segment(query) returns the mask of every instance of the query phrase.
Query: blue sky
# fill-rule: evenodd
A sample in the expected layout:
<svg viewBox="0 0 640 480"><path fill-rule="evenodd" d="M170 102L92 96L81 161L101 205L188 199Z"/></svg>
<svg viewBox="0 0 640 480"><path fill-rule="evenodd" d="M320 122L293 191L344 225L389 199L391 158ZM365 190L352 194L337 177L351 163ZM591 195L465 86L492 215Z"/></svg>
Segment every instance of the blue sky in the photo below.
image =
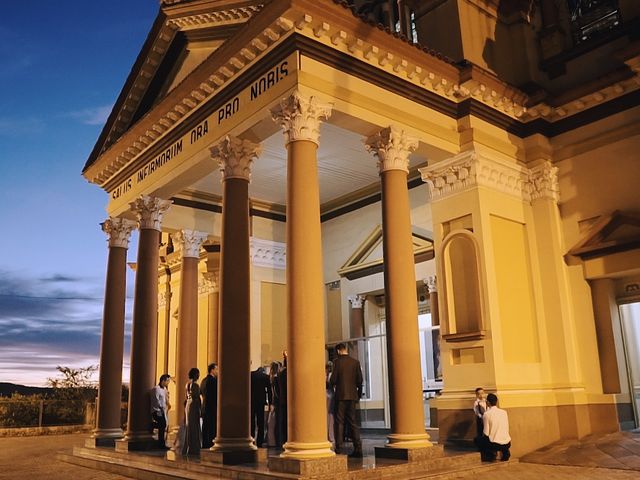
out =
<svg viewBox="0 0 640 480"><path fill-rule="evenodd" d="M3 4L0 20L0 244L0 381L42 386L48 377L55 376L57 365L82 366L98 363L104 281L107 250L106 237L98 227L105 217L106 193L82 178L81 170L122 87L158 11L159 0L62 0L25 0ZM135 237L129 251L129 261L135 261ZM132 291L132 278L130 274L128 290Z"/></svg>

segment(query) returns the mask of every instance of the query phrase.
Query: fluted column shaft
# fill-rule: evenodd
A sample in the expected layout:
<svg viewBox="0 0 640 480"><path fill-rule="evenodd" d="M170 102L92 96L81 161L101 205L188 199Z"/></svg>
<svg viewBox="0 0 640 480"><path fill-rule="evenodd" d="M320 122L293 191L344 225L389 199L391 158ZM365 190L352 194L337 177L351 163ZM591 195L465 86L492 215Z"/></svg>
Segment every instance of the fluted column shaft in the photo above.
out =
<svg viewBox="0 0 640 480"><path fill-rule="evenodd" d="M285 451L282 456L302 459L333 456L327 437L324 353L325 348L324 329L324 300L317 151L321 117L327 117L330 113L330 106L321 104L314 98L304 97L297 92L283 102L274 117L284 129L287 147L287 220L286 224L287 256L286 270L288 313L288 358L287 377L288 409L288 441L284 446Z"/></svg>
<svg viewBox="0 0 640 480"><path fill-rule="evenodd" d="M415 268L412 238L412 229L407 181L409 154L417 145L417 140L412 139L391 126L367 140L367 147L378 159L382 189L383 250L387 344L388 356L391 424L392 433L388 437L388 448L417 448L430 446L429 437L425 430L422 397L422 392Z"/></svg>
<svg viewBox="0 0 640 480"><path fill-rule="evenodd" d="M249 201L248 192L251 162L260 152L259 146L233 137L226 137L221 143L211 149L212 156L218 160L223 176L223 196L222 229L219 278L219 305L218 358L219 369L218 380L218 396L217 435L212 451L217 452L227 452L256 450L250 432L250 253Z"/></svg>
<svg viewBox="0 0 640 480"><path fill-rule="evenodd" d="M102 333L101 340L99 382L96 421L96 428L93 435L99 445L104 438L103 444L113 445L113 440L123 436L120 413L121 409L121 399L126 289L126 259L130 233L136 226L134 222L119 218L109 218L102 224L102 228L109 236L109 248L106 281Z"/></svg>
<svg viewBox="0 0 640 480"><path fill-rule="evenodd" d="M180 245L182 253L180 284L179 314L177 334L178 340L176 370L177 394L177 406L184 405L186 398L186 391L184 387L188 381L188 370L197 366L198 285L198 267L200 246L206 238L206 234L189 230L182 230L175 235L176 244ZM177 423L181 425L184 420L185 412L183 408L176 408Z"/></svg>
<svg viewBox="0 0 640 480"><path fill-rule="evenodd" d="M131 204L132 209L138 216L140 223L140 231L136 270L131 345L130 378L128 413L128 428L124 440L131 443L140 442L140 448L146 448L152 437L149 431L149 392L156 382L157 326L158 278L160 231L162 214L170 206L170 202L156 198L143 196Z"/></svg>

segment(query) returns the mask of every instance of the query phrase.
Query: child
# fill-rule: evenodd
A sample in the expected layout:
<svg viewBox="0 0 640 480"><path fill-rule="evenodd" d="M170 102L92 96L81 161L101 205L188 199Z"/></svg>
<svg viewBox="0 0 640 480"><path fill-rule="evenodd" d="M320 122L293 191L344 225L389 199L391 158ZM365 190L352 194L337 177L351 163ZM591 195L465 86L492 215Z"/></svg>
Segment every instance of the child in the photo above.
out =
<svg viewBox="0 0 640 480"><path fill-rule="evenodd" d="M483 387L479 387L475 389L475 393L476 397L474 402L473 409L475 415L476 421L477 433L476 437L476 441L483 436L483 416L487 408L484 391Z"/></svg>

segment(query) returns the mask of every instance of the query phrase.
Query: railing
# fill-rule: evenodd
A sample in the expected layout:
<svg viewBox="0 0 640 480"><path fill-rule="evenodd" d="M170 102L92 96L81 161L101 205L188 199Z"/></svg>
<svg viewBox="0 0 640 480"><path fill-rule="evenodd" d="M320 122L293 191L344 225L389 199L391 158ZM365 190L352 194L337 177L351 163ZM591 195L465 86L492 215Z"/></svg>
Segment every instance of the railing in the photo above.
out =
<svg viewBox="0 0 640 480"><path fill-rule="evenodd" d="M94 403L75 400L60 400L36 398L31 399L27 398L17 400L11 399L0 399L0 428L45 427L67 425L83 425L93 423L95 416Z"/></svg>

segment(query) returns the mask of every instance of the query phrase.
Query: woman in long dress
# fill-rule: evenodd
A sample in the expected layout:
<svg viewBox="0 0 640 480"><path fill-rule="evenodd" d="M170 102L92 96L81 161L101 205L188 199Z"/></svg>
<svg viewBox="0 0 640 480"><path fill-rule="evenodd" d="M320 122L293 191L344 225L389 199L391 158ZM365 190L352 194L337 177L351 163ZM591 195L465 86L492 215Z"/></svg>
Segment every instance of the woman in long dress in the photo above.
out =
<svg viewBox="0 0 640 480"><path fill-rule="evenodd" d="M200 389L197 381L199 378L199 371L196 367L189 370L189 381L186 386L185 420L186 428L185 442L182 453L186 455L199 455L201 446L201 426L200 422L201 412L201 406Z"/></svg>
<svg viewBox="0 0 640 480"><path fill-rule="evenodd" d="M276 409L279 408L277 402L279 401L278 394L277 377L279 369L279 365L278 362L272 362L270 368L269 374L271 394L271 407L268 415L267 424L267 444L269 447L273 447L277 446L277 437L276 432L277 428L276 415Z"/></svg>

